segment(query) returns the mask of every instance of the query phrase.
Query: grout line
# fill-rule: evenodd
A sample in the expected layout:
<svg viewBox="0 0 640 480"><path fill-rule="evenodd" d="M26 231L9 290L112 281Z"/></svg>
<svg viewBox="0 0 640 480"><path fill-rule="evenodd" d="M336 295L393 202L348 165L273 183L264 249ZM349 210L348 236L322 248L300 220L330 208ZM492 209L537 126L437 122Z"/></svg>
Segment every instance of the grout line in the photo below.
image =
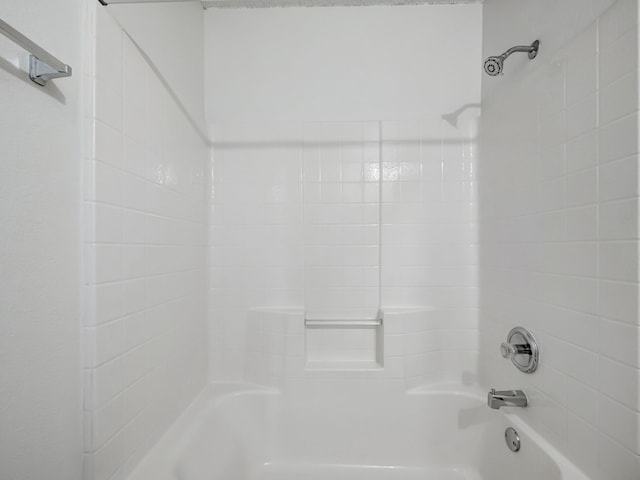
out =
<svg viewBox="0 0 640 480"><path fill-rule="evenodd" d="M600 266L601 266L601 258L600 253L602 241L601 240L601 220L600 203L601 199L600 182L600 139L602 128L600 117L600 16L595 21L596 32L596 80L596 129L597 133L595 139L596 175L596 200L597 202L595 206L596 222L595 236L598 243L598 247L595 252L596 260L596 272L598 280L596 284L596 310L598 317L600 317L601 313L600 295L602 278ZM598 396L596 398L596 416L598 423L600 422L602 405L599 396L603 394L602 389L597 385ZM601 371L601 345L598 339L596 353L596 375L599 376ZM598 469L601 470L602 456L599 448L597 461ZM598 320L598 337L603 322L602 318ZM597 430L602 434L607 435L599 424Z"/></svg>
<svg viewBox="0 0 640 480"><path fill-rule="evenodd" d="M378 122L378 196L379 194L378 203L378 310L382 309L383 300L382 296L383 272L382 273L383 265L383 207L383 157L383 123L381 119Z"/></svg>

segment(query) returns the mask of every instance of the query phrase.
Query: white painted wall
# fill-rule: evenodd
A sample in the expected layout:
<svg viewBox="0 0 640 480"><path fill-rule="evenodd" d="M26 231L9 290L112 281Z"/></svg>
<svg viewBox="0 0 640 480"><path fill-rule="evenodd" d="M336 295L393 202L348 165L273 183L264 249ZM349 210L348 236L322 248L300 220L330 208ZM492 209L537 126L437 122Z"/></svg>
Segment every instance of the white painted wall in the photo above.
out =
<svg viewBox="0 0 640 480"><path fill-rule="evenodd" d="M567 455L592 478L630 480L640 478L640 349L638 251L638 2L634 0L611 2L542 2L487 0L484 11L485 55L499 53L514 44L541 40L540 55L531 62L524 56L507 60L504 77L484 77L479 172L481 378L485 385L501 389L521 388L529 394L530 408L515 410ZM527 376L499 356L499 345L515 324L530 328L540 343L541 359L539 371Z"/></svg>
<svg viewBox="0 0 640 480"><path fill-rule="evenodd" d="M200 2L195 1L175 2L155 2L148 4L110 4L107 9L119 23L127 33L141 48L161 73L201 130L206 131L203 96L204 92L204 40L203 9Z"/></svg>
<svg viewBox="0 0 640 480"><path fill-rule="evenodd" d="M210 9L205 12L205 50L206 112L208 121L253 120L334 120L420 119L435 113L447 113L478 99L479 91L478 52L481 27L481 5L429 5L403 7L251 9L228 10Z"/></svg>
<svg viewBox="0 0 640 480"><path fill-rule="evenodd" d="M1 18L74 68L74 77L52 81L45 89L30 81L26 73L14 68L14 62L25 62L26 53L2 37L0 41L0 146L0 310L0 477L9 480L77 480L81 479L82 425L80 351L80 213L79 208L81 173L80 93L82 76L82 2L75 0L48 1L35 0L28 2L3 2L0 8Z"/></svg>

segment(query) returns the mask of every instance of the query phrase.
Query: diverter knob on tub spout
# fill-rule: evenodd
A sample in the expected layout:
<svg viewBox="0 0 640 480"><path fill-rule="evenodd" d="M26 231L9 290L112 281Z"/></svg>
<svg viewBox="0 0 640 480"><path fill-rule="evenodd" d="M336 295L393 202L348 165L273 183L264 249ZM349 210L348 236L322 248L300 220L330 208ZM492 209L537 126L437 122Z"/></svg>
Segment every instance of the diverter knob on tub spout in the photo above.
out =
<svg viewBox="0 0 640 480"><path fill-rule="evenodd" d="M500 347L501 355L505 358L511 359L513 364L521 371L527 373L533 373L537 368L539 357L539 352L536 340L529 331L522 327L515 327L508 333L507 342L503 342Z"/></svg>

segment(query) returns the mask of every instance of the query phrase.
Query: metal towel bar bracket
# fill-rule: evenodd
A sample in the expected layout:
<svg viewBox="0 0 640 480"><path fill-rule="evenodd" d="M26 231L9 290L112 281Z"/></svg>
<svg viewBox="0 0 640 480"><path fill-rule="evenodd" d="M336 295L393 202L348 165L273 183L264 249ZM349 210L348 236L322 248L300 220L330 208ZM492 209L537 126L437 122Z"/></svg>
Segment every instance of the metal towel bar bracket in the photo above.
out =
<svg viewBox="0 0 640 480"><path fill-rule="evenodd" d="M0 32L15 43L26 50L31 54L29 58L29 78L37 84L42 86L46 85L48 81L54 78L67 77L71 76L72 72L72 68L55 57L2 20L0 18Z"/></svg>
<svg viewBox="0 0 640 480"><path fill-rule="evenodd" d="M64 65L64 70L57 70L33 55L30 55L29 60L29 75L30 79L41 86L45 86L50 79L65 77L71 76L72 70L70 66Z"/></svg>

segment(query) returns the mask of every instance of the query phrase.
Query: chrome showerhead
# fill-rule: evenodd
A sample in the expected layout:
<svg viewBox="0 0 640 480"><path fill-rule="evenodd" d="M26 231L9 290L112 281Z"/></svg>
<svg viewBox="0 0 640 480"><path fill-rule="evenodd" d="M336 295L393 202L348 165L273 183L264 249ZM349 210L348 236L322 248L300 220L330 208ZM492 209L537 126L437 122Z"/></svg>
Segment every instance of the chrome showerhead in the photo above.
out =
<svg viewBox="0 0 640 480"><path fill-rule="evenodd" d="M504 60L501 56L493 56L487 58L484 63L484 69L487 74L491 76L496 76L502 73L503 68Z"/></svg>
<svg viewBox="0 0 640 480"><path fill-rule="evenodd" d="M502 74L504 62L510 55L516 52L521 52L528 53L528 58L532 59L536 57L538 52L540 42L536 40L529 46L520 46L512 47L500 56L492 56L487 58L484 63L484 69L487 74L491 76L496 76Z"/></svg>

